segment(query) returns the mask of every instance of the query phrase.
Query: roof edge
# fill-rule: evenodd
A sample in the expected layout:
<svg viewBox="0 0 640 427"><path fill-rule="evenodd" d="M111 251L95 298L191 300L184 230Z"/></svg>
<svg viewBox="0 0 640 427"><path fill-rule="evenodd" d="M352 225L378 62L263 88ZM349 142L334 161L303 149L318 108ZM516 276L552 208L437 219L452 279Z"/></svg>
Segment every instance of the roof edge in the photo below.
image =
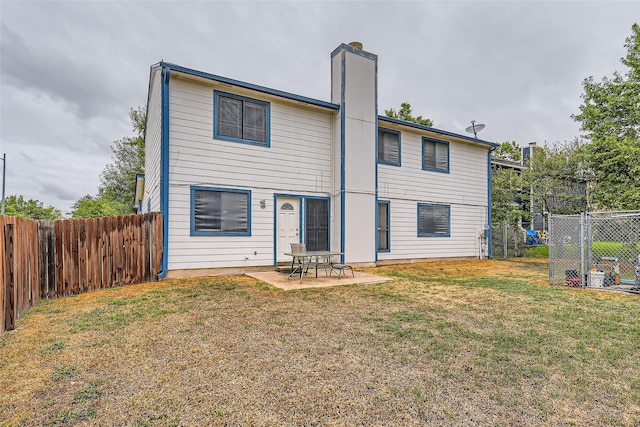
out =
<svg viewBox="0 0 640 427"><path fill-rule="evenodd" d="M499 144L492 142L479 139L471 137L464 135L458 134L427 126L412 122L402 120L386 116L379 115L378 120L414 128L427 131L446 136L450 136L470 142L489 146L490 147L495 148L499 146Z"/></svg>
<svg viewBox="0 0 640 427"><path fill-rule="evenodd" d="M237 80L196 70L171 63L162 61L155 66L167 67L174 71L214 81L248 89L279 97L333 110L339 110L340 106L337 104L287 92Z"/></svg>

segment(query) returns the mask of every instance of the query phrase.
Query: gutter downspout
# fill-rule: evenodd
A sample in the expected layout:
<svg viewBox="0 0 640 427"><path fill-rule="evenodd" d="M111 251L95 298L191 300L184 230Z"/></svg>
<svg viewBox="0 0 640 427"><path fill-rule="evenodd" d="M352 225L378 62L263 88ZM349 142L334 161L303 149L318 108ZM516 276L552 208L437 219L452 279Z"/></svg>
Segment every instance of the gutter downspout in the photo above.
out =
<svg viewBox="0 0 640 427"><path fill-rule="evenodd" d="M160 201L160 208L163 218L163 252L161 264L161 270L158 275L158 280L164 279L168 272L168 231L169 209L169 112L169 85L171 68L165 66L162 72L161 97L162 102L161 119L161 153L160 190L161 194Z"/></svg>
<svg viewBox="0 0 640 427"><path fill-rule="evenodd" d="M345 230L346 214L346 207L345 209L346 197L345 191L346 185L346 178L345 174L346 160L345 158L346 154L345 126L346 117L345 108L346 104L345 97L346 71L346 57L344 49L341 53L341 88L340 115L341 137L341 161L340 168L341 172L340 179L340 210L340 219L341 223L340 232L340 252L344 253L340 257L340 263L345 263L345 246L346 234Z"/></svg>
<svg viewBox="0 0 640 427"><path fill-rule="evenodd" d="M492 157L492 152L498 147L494 145L488 152L488 159L487 163L488 171L488 188L487 223L487 259L493 259L492 248L492 167L491 163Z"/></svg>

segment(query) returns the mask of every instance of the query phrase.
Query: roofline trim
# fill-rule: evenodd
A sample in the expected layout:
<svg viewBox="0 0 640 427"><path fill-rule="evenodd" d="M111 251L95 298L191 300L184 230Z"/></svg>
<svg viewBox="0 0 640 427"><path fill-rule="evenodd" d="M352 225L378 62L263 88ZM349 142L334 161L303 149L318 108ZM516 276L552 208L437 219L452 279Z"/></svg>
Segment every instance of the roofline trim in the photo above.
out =
<svg viewBox="0 0 640 427"><path fill-rule="evenodd" d="M316 99L270 88L241 81L200 71L184 67L163 61L156 65L162 67L170 67L172 71L191 75L214 81L248 89L275 96L301 102L308 104L333 110L339 110L340 105Z"/></svg>
<svg viewBox="0 0 640 427"><path fill-rule="evenodd" d="M486 145L490 147L498 147L499 144L483 140L442 130L412 122L402 120L385 116L379 115L378 120L414 128L427 131L446 136L454 137L460 139L470 142Z"/></svg>

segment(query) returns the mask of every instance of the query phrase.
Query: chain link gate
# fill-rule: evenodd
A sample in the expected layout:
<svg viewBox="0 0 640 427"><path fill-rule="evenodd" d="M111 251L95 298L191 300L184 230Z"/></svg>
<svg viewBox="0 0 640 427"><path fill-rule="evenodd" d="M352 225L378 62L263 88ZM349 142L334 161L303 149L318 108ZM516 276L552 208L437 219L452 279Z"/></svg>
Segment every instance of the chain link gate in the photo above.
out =
<svg viewBox="0 0 640 427"><path fill-rule="evenodd" d="M575 215L551 215L549 219L549 280L551 285L565 285L579 287L608 288L627 291L640 292L640 211L631 212L604 212Z"/></svg>

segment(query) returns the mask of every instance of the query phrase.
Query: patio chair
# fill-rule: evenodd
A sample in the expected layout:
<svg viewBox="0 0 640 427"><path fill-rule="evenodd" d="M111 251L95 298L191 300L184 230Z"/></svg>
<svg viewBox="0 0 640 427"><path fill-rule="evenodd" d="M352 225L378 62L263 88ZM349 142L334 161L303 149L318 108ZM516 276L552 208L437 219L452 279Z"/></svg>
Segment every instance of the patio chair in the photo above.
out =
<svg viewBox="0 0 640 427"><path fill-rule="evenodd" d="M331 270L329 274L330 277L335 270L338 274L337 278L341 279L345 274L345 270L350 270L352 274L352 277L355 277L353 267L347 264L337 263L332 263L330 267L332 269Z"/></svg>
<svg viewBox="0 0 640 427"><path fill-rule="evenodd" d="M320 255L322 256L318 256L313 260L313 264L316 270L316 276L317 278L317 274L318 268L323 268L325 272L325 276L329 276L332 263L332 257L330 256Z"/></svg>
<svg viewBox="0 0 640 427"><path fill-rule="evenodd" d="M306 275L308 270L308 265L305 261L305 257L299 257L293 256L291 270L288 278L292 277L295 274L300 274L301 278L303 274ZM302 253L306 252L306 244L302 243L291 243L291 253Z"/></svg>

